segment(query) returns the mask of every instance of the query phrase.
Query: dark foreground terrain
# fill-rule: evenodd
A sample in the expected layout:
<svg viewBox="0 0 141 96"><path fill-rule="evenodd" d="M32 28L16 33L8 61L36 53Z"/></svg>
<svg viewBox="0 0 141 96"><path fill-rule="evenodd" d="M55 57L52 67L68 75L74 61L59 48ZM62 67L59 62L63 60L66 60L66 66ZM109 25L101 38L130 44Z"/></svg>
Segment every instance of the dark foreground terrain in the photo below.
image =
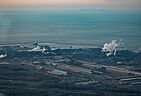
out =
<svg viewBox="0 0 141 96"><path fill-rule="evenodd" d="M5 46L1 48L1 54L7 53L7 57L0 59L0 96L141 96L141 53L133 52L125 50L118 51L116 55L107 57L104 53L102 53L100 48L88 49L57 49L53 50L49 49L43 52L39 50L31 50L30 48L17 46Z"/></svg>

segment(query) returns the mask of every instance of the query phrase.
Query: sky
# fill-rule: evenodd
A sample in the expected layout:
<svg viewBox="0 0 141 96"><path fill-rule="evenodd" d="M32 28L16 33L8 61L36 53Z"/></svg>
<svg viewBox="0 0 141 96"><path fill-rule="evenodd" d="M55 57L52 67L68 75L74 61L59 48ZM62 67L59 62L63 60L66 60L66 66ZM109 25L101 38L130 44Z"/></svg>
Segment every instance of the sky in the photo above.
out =
<svg viewBox="0 0 141 96"><path fill-rule="evenodd" d="M95 8L112 9L141 9L141 0L0 0L0 6L1 10L3 8L16 8L14 9L22 8L33 9L35 8L39 9L37 8L44 9L79 9L84 8L88 9L91 8Z"/></svg>

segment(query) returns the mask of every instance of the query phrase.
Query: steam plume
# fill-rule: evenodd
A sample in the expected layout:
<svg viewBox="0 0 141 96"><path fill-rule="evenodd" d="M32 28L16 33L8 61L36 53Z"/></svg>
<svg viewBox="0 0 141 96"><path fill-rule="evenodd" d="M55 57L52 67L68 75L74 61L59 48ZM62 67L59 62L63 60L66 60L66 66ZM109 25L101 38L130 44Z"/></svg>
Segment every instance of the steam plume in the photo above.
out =
<svg viewBox="0 0 141 96"><path fill-rule="evenodd" d="M116 55L116 46L117 48L120 44L116 42L118 41L115 40L111 40L113 41L109 43L105 43L102 49L102 51L103 53L104 51L107 56Z"/></svg>
<svg viewBox="0 0 141 96"><path fill-rule="evenodd" d="M0 58L4 58L7 57L7 54L2 54L1 53Z"/></svg>

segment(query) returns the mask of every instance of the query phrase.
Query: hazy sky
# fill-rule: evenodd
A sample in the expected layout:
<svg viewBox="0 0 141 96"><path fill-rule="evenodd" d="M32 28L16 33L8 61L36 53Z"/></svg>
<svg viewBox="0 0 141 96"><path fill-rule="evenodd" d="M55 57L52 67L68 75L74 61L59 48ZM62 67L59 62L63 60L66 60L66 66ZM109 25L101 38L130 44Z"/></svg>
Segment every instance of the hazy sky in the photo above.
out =
<svg viewBox="0 0 141 96"><path fill-rule="evenodd" d="M141 0L0 0L0 8L35 8L52 9L72 9L89 8L96 8L113 9L141 9Z"/></svg>

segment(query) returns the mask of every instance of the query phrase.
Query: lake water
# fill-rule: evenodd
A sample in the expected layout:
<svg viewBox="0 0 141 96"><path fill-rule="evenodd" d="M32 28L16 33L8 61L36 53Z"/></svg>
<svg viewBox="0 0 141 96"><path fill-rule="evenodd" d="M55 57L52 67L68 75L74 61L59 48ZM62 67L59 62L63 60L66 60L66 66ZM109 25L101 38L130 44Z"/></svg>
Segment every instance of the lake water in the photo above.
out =
<svg viewBox="0 0 141 96"><path fill-rule="evenodd" d="M112 40L116 40L124 43L121 47L128 49L138 50L141 46L141 13L139 12L111 11L0 11L0 44L19 43L40 42L54 43L58 43L66 45L73 45L92 46L96 46L100 47L101 45L102 47L105 42L109 42Z"/></svg>

